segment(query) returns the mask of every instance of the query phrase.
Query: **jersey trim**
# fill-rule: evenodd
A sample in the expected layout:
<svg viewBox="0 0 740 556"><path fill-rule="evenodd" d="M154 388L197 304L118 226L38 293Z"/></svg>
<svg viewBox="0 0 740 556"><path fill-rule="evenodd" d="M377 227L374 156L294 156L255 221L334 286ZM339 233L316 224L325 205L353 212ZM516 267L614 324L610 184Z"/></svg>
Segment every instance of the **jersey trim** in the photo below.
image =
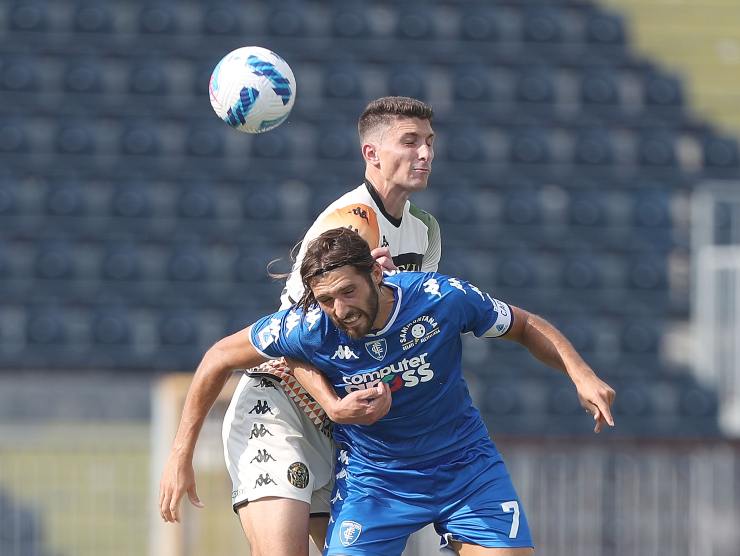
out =
<svg viewBox="0 0 740 556"><path fill-rule="evenodd" d="M397 317L401 307L402 301L402 290L400 286L392 283L388 283L384 282L384 284L395 289L397 293L394 309L391 316L386 324L382 329L377 332L367 334L368 338L369 337L379 336L385 334L388 330L394 323Z"/></svg>
<svg viewBox="0 0 740 556"><path fill-rule="evenodd" d="M394 217L387 212L385 208L381 198L374 186L369 180L365 179L364 183L371 197L378 207L378 208L384 216L394 227L399 228L403 219Z"/></svg>

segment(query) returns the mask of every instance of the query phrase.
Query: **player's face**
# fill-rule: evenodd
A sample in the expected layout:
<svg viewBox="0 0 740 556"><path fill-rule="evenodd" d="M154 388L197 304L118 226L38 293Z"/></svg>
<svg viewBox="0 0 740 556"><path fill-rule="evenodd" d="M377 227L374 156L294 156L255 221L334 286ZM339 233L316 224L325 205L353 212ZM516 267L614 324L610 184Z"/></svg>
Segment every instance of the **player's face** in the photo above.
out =
<svg viewBox="0 0 740 556"><path fill-rule="evenodd" d="M396 118L388 129L384 131L377 149L377 153L380 170L387 183L412 191L422 190L426 188L431 169L434 152L433 146L434 136L430 121L416 118Z"/></svg>
<svg viewBox="0 0 740 556"><path fill-rule="evenodd" d="M343 330L352 338L357 339L366 335L371 331L378 315L379 303L379 290L375 279L382 274L374 272L370 277L359 272L353 266L344 266L316 278L311 284L311 289L320 307L331 319L337 327Z"/></svg>

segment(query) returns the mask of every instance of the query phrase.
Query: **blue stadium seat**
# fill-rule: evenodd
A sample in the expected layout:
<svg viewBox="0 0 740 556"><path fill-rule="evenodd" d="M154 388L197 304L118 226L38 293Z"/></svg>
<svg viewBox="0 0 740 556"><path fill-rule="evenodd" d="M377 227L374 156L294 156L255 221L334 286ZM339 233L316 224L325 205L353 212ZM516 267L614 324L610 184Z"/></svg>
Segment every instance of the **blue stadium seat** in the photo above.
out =
<svg viewBox="0 0 740 556"><path fill-rule="evenodd" d="M607 211L606 202L603 196L593 192L574 192L568 204L568 215L569 223L576 226L605 226L607 223Z"/></svg>
<svg viewBox="0 0 740 556"><path fill-rule="evenodd" d="M65 325L65 320L59 312L54 310L40 310L32 310L28 318L26 326L26 339L29 344L36 345L63 344L67 339L67 331Z"/></svg>
<svg viewBox="0 0 740 556"><path fill-rule="evenodd" d="M589 316L576 316L566 315L562 322L555 322L556 325L576 349L580 353L592 353L597 347L596 330L598 329L596 325Z"/></svg>
<svg viewBox="0 0 740 556"><path fill-rule="evenodd" d="M19 207L18 200L18 192L19 186L13 179L2 179L0 182L0 217L8 217L16 215L18 212Z"/></svg>
<svg viewBox="0 0 740 556"><path fill-rule="evenodd" d="M656 253L651 256L650 254L639 256L632 259L628 262L627 277L627 286L639 290L664 290L667 284L667 273L665 256Z"/></svg>
<svg viewBox="0 0 740 556"><path fill-rule="evenodd" d="M8 13L8 23L9 27L12 31L31 32L42 32L46 31L48 24L48 10L43 3L25 0L14 2L10 7Z"/></svg>
<svg viewBox="0 0 740 556"><path fill-rule="evenodd" d="M553 9L536 7L525 11L523 25L523 37L525 41L536 43L558 43L562 41L564 36L563 23L557 10Z"/></svg>
<svg viewBox="0 0 740 556"><path fill-rule="evenodd" d="M476 128L470 127L462 129L456 129L446 142L445 152L447 159L453 162L467 163L476 162L483 162L486 157L484 141L480 131Z"/></svg>
<svg viewBox="0 0 740 556"><path fill-rule="evenodd" d="M104 82L102 69L100 65L97 61L89 60L72 60L66 67L63 77L63 90L68 93L85 93L98 94L104 91Z"/></svg>
<svg viewBox="0 0 740 556"><path fill-rule="evenodd" d="M245 191L243 198L242 206L244 218L248 220L279 222L282 217L282 209L279 198L270 191L270 186L264 183L265 187L258 187Z"/></svg>
<svg viewBox="0 0 740 556"><path fill-rule="evenodd" d="M207 277L208 271L208 266L205 258L201 252L195 248L183 246L179 246L172 252L167 263L167 279L174 282L198 282L202 281Z"/></svg>
<svg viewBox="0 0 740 556"><path fill-rule="evenodd" d="M213 190L207 186L188 186L181 191L177 201L177 213L180 218L192 219L203 218L213 218L216 214L216 199L215 201Z"/></svg>
<svg viewBox="0 0 740 556"><path fill-rule="evenodd" d="M48 188L45 198L45 211L47 215L54 216L59 216L80 217L86 214L87 199L81 188L76 183L54 183Z"/></svg>
<svg viewBox="0 0 740 556"><path fill-rule="evenodd" d="M555 102L556 98L556 89L553 75L551 71L543 68L524 68L516 79L515 90L515 97L518 102L526 103L547 104L551 104Z"/></svg>
<svg viewBox="0 0 740 556"><path fill-rule="evenodd" d="M477 223L477 216L474 192L463 189L458 189L453 191L446 191L441 193L439 198L438 207L435 214L441 223L457 225L473 225Z"/></svg>
<svg viewBox="0 0 740 556"><path fill-rule="evenodd" d="M401 39L420 40L432 40L435 36L435 30L434 21L426 7L422 5L410 5L402 4L398 9L398 13L395 30L396 36Z"/></svg>
<svg viewBox="0 0 740 556"><path fill-rule="evenodd" d="M623 351L627 353L641 354L650 353L657 353L659 345L661 331L658 324L644 319L628 321L622 327L620 334L620 345Z"/></svg>
<svg viewBox="0 0 740 556"><path fill-rule="evenodd" d="M19 154L29 152L29 143L26 132L21 123L10 120L0 121L0 153L13 154Z"/></svg>
<svg viewBox="0 0 740 556"><path fill-rule="evenodd" d="M71 250L68 245L56 242L40 246L35 256L34 263L34 276L41 279L48 280L66 280L74 277L75 273L75 259Z"/></svg>
<svg viewBox="0 0 740 556"><path fill-rule="evenodd" d="M538 130L516 130L510 136L509 158L512 162L522 164L543 164L549 162L550 156L550 150L545 132Z"/></svg>
<svg viewBox="0 0 740 556"><path fill-rule="evenodd" d="M332 33L334 37L350 39L362 39L372 37L372 30L365 15L362 4L357 4L347 5L341 1L332 11Z"/></svg>
<svg viewBox="0 0 740 556"><path fill-rule="evenodd" d="M97 313L93 318L90 324L90 333L93 343L99 345L118 346L130 344L132 339L132 325L128 316L125 311L117 309L106 309Z"/></svg>
<svg viewBox="0 0 740 556"><path fill-rule="evenodd" d="M101 262L100 275L103 280L114 281L135 281L141 277L141 268L140 253L134 246L128 245L110 245L106 249Z"/></svg>
<svg viewBox="0 0 740 556"><path fill-rule="evenodd" d="M197 345L199 338L199 328L195 316L186 312L175 312L170 314L166 314L161 320L159 324L159 340L162 345L169 346L187 346L191 347Z"/></svg>
<svg viewBox="0 0 740 556"><path fill-rule="evenodd" d="M426 98L426 82L424 72L419 68L411 65L395 66L389 74L387 83L388 89L388 94L394 96L407 96L420 99Z"/></svg>
<svg viewBox="0 0 740 556"><path fill-rule="evenodd" d="M717 415L718 409L718 405L717 394L699 386L686 386L681 389L679 400L679 410L681 415L690 418L712 417Z"/></svg>
<svg viewBox="0 0 740 556"><path fill-rule="evenodd" d="M75 32L82 33L111 33L114 29L113 16L109 8L105 3L95 2L84 2L78 6L74 13L73 22L73 28Z"/></svg>
<svg viewBox="0 0 740 556"><path fill-rule="evenodd" d="M323 93L327 98L334 99L355 99L363 97L364 94L359 70L357 66L350 64L330 64L324 69L323 84Z"/></svg>
<svg viewBox="0 0 740 556"><path fill-rule="evenodd" d="M477 66L464 66L455 69L453 80L453 98L456 101L469 102L487 102L492 100L492 88L490 80L490 72L486 66L479 65Z"/></svg>
<svg viewBox="0 0 740 556"><path fill-rule="evenodd" d="M643 84L643 102L649 107L679 107L683 105L684 97L680 80L678 78L666 75L656 71L646 74Z"/></svg>
<svg viewBox="0 0 740 556"><path fill-rule="evenodd" d="M261 250L256 250L252 248L242 248L236 257L233 264L233 272L234 280L239 283L254 284L264 284L270 281L268 274L267 267L268 263L275 258L275 252L271 254Z"/></svg>
<svg viewBox="0 0 740 556"><path fill-rule="evenodd" d="M602 69L604 70L590 71L586 72L581 76L580 91L580 97L584 107L588 108L592 106L601 107L605 106L613 109L620 101L620 97L619 88L613 70Z"/></svg>
<svg viewBox="0 0 740 556"><path fill-rule="evenodd" d="M119 147L121 152L126 155L147 156L152 156L158 154L160 150L160 145L157 126L143 124L132 124L122 131L119 141Z"/></svg>
<svg viewBox="0 0 740 556"><path fill-rule="evenodd" d="M302 3L298 2L283 2L273 4L274 8L268 16L267 23L267 27L270 34L279 37L299 37L305 35L306 31L305 24L306 18Z"/></svg>
<svg viewBox="0 0 740 556"><path fill-rule="evenodd" d="M316 156L320 159L343 160L355 160L359 154L359 150L357 144L357 136L345 126L341 127L320 129L318 135L318 140L316 146Z"/></svg>
<svg viewBox="0 0 740 556"><path fill-rule="evenodd" d="M581 406L575 389L569 384L564 384L555 387L548 390L548 394L546 402L547 409L550 414L558 416L562 416L583 415L583 410Z"/></svg>
<svg viewBox="0 0 740 556"><path fill-rule="evenodd" d="M38 93L40 89L38 72L38 68L35 60L31 58L21 57L13 57L5 56L0 62L0 90L4 91L19 92L31 92Z"/></svg>
<svg viewBox="0 0 740 556"><path fill-rule="evenodd" d="M484 412L495 416L500 416L513 415L521 413L524 404L518 389L504 383L493 385L486 388L483 400L482 408Z"/></svg>
<svg viewBox="0 0 740 556"><path fill-rule="evenodd" d="M507 194L504 203L503 215L505 222L518 225L532 225L539 224L541 220L542 209L539 197L534 191L515 191Z"/></svg>
<svg viewBox="0 0 740 556"><path fill-rule="evenodd" d="M515 288L525 288L532 287L537 285L537 279L534 262L530 256L520 253L507 253L500 258L496 264L496 282L497 286L501 286Z"/></svg>
<svg viewBox="0 0 740 556"><path fill-rule="evenodd" d="M647 167L664 167L675 166L677 162L676 153L675 137L669 132L647 132L639 139L638 150L638 160L641 165Z"/></svg>
<svg viewBox="0 0 740 556"><path fill-rule="evenodd" d="M582 253L576 256L571 256L565 260L561 277L561 282L564 287L575 290L581 290L592 289L600 287L602 282L602 278L599 265L592 254Z"/></svg>
<svg viewBox="0 0 740 556"><path fill-rule="evenodd" d="M290 158L291 153L291 145L289 139L289 135L286 133L285 128L279 129L263 134L255 136L252 145L252 155L259 158L280 159Z"/></svg>
<svg viewBox="0 0 740 556"><path fill-rule="evenodd" d="M189 156L202 157L221 157L224 153L224 136L222 132L222 128L211 125L192 127L188 132L186 139L186 152Z"/></svg>
<svg viewBox="0 0 740 556"><path fill-rule="evenodd" d="M574 163L581 165L595 166L611 164L614 162L614 148L610 132L605 129L589 129L578 132L574 146L573 159Z"/></svg>
<svg viewBox="0 0 740 556"><path fill-rule="evenodd" d="M615 399L612 410L618 422L620 417L644 417L653 412L653 403L651 397L651 382L644 381L630 381L619 386L618 390L619 394Z"/></svg>
<svg viewBox="0 0 740 556"><path fill-rule="evenodd" d="M92 128L81 123L67 123L60 126L57 132L55 141L56 151L61 154L86 155L91 154L95 152L96 139Z"/></svg>
<svg viewBox="0 0 740 556"><path fill-rule="evenodd" d="M171 34L177 32L178 28L177 13L176 7L167 3L153 3L145 4L139 15L139 32L143 34Z"/></svg>
<svg viewBox="0 0 740 556"><path fill-rule="evenodd" d="M730 137L720 137L713 135L709 135L702 141L704 166L709 169L724 168L737 169L740 164L740 157L737 140Z"/></svg>
<svg viewBox="0 0 740 556"><path fill-rule="evenodd" d="M605 12L600 9L591 14L587 19L585 25L585 36L586 40L589 44L600 45L623 45L626 39L626 35L624 19L621 16Z"/></svg>
<svg viewBox="0 0 740 556"><path fill-rule="evenodd" d="M461 6L464 10L460 18L458 33L460 38L467 41L475 41L494 42L500 39L500 22L497 17L497 13L495 9L488 9L476 7L466 9L465 7Z"/></svg>
<svg viewBox="0 0 740 556"><path fill-rule="evenodd" d="M154 61L149 61L132 66L129 75L129 91L134 94L151 95L165 95L169 89L168 77L166 69L167 65Z"/></svg>
<svg viewBox="0 0 740 556"><path fill-rule="evenodd" d="M110 201L110 212L112 216L127 218L141 218L149 216L152 214L151 200L147 188L143 185L135 183L121 183L116 186Z"/></svg>
<svg viewBox="0 0 740 556"><path fill-rule="evenodd" d="M649 191L640 191L632 196L633 208L633 213L632 225L642 228L668 228L672 225L671 208L671 201L670 192L658 190Z"/></svg>
<svg viewBox="0 0 740 556"><path fill-rule="evenodd" d="M202 18L202 31L208 35L239 35L242 31L242 25L240 16L241 11L236 4L225 2L222 3L205 5L205 12Z"/></svg>

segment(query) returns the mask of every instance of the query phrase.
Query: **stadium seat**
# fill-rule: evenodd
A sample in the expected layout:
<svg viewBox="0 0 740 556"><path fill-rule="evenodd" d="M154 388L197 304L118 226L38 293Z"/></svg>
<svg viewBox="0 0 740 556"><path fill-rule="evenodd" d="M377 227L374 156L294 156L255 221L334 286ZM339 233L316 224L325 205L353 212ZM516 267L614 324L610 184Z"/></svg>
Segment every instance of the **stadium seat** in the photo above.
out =
<svg viewBox="0 0 740 556"><path fill-rule="evenodd" d="M92 128L83 124L77 123L64 124L58 129L55 141L56 151L61 154L85 155L92 154L95 150L96 142Z"/></svg>
<svg viewBox="0 0 740 556"><path fill-rule="evenodd" d="M620 334L620 345L622 350L627 353L634 353L638 354L649 353L656 353L659 347L660 333L659 327L656 323L648 321L644 319L629 321L623 325Z"/></svg>
<svg viewBox="0 0 740 556"><path fill-rule="evenodd" d="M653 411L652 402L650 394L651 390L650 383L645 381L635 381L621 385L618 389L619 394L615 399L613 407L613 412L618 421L619 416L630 417L644 417Z"/></svg>
<svg viewBox="0 0 740 556"><path fill-rule="evenodd" d="M152 212L151 200L149 197L148 190L145 186L134 183L126 183L117 184L111 197L110 204L110 212L112 216L127 218L140 218L149 216Z"/></svg>
<svg viewBox="0 0 740 556"><path fill-rule="evenodd" d="M14 216L18 211L19 206L18 199L18 191L19 187L16 182L10 179L5 180L0 180L0 217L7 217Z"/></svg>
<svg viewBox="0 0 740 556"><path fill-rule="evenodd" d="M487 387L485 391L483 405L482 409L487 413L496 416L502 416L516 414L520 413L523 407L523 401L517 388L514 388L505 384L498 384Z"/></svg>
<svg viewBox="0 0 740 556"><path fill-rule="evenodd" d="M205 12L202 19L202 31L208 35L237 35L242 32L242 26L240 17L240 10L234 9L234 5L227 2L205 6Z"/></svg>
<svg viewBox="0 0 740 556"><path fill-rule="evenodd" d="M273 6L277 6L269 14L267 20L267 28L270 34L279 37L298 37L303 36L306 32L305 24L306 20L304 10L300 2L290 2L273 4Z"/></svg>
<svg viewBox="0 0 740 556"><path fill-rule="evenodd" d="M670 76L655 71L649 73L645 78L643 82L643 102L649 107L675 107L682 106L684 97L680 80L678 78Z"/></svg>
<svg viewBox="0 0 740 556"><path fill-rule="evenodd" d="M704 166L709 169L722 168L727 168L736 169L740 164L740 157L736 138L722 137L711 135L704 138L702 142Z"/></svg>
<svg viewBox="0 0 740 556"><path fill-rule="evenodd" d="M419 5L409 5L402 4L398 11L395 33L398 38L408 40L432 40L435 36L435 29L433 20L425 6Z"/></svg>
<svg viewBox="0 0 740 556"><path fill-rule="evenodd" d="M127 155L148 156L158 155L160 147L157 127L144 124L132 124L122 131L119 141L119 147L122 153Z"/></svg>
<svg viewBox="0 0 740 556"><path fill-rule="evenodd" d="M168 74L166 69L167 65L154 61L149 61L132 66L129 77L129 91L134 94L151 95L165 95L169 89L169 85L167 80Z"/></svg>
<svg viewBox="0 0 740 556"><path fill-rule="evenodd" d="M415 66L408 65L394 67L389 74L387 83L388 89L388 94L392 96L407 96L422 99L426 98L426 84L423 71Z"/></svg>
<svg viewBox="0 0 740 556"><path fill-rule="evenodd" d="M582 253L577 256L571 256L565 260L562 271L561 282L564 287L575 290L582 290L598 288L601 284L602 280L601 274L598 262L592 254Z"/></svg>
<svg viewBox="0 0 740 556"><path fill-rule="evenodd" d="M75 262L74 257L68 245L60 243L51 243L40 247L36 254L34 261L34 273L35 277L46 280L63 280L73 278L75 273Z"/></svg>
<svg viewBox="0 0 740 556"><path fill-rule="evenodd" d="M556 98L556 89L554 79L552 74L549 70L541 68L525 68L516 79L515 92L515 97L518 102L544 104L550 104L555 102Z"/></svg>
<svg viewBox="0 0 740 556"><path fill-rule="evenodd" d="M530 225L539 224L541 220L542 208L538 195L533 191L517 191L507 194L504 205L503 215L505 222L518 225Z"/></svg>
<svg viewBox="0 0 740 556"><path fill-rule="evenodd" d="M278 129L265 134L255 135L252 145L252 155L259 158L280 159L285 159L290 157L291 153L291 145L287 134L284 129Z"/></svg>
<svg viewBox="0 0 740 556"><path fill-rule="evenodd" d="M587 43L595 45L622 45L625 43L626 35L624 19L620 16L599 10L589 15L585 24L585 36Z"/></svg>
<svg viewBox="0 0 740 556"><path fill-rule="evenodd" d="M668 228L672 225L671 210L671 201L670 194L665 191L655 190L653 191L642 191L638 192L632 196L633 208L633 225L642 228Z"/></svg>
<svg viewBox="0 0 740 556"><path fill-rule="evenodd" d="M483 162L485 159L485 151L484 140L479 129L472 127L468 127L463 129L457 129L445 142L445 152L447 159L453 162L467 163L476 162Z"/></svg>
<svg viewBox="0 0 740 556"><path fill-rule="evenodd" d="M718 402L716 394L698 386L686 386L681 389L679 400L679 410L682 415L691 418L711 417L716 416L718 409Z"/></svg>
<svg viewBox="0 0 740 556"><path fill-rule="evenodd" d="M244 192L242 206L244 218L248 220L279 222L282 216L282 209L279 198L271 192L269 186L264 188L260 187L253 188Z"/></svg>
<svg viewBox="0 0 740 556"><path fill-rule="evenodd" d="M503 256L496 264L496 282L497 286L501 286L515 288L526 288L536 286L537 279L533 261L529 256L521 253L515 254L511 253Z"/></svg>
<svg viewBox="0 0 740 556"><path fill-rule="evenodd" d="M631 259L628 264L627 279L627 286L639 290L663 290L667 284L667 274L665 256L658 254L652 256L646 255Z"/></svg>
<svg viewBox="0 0 740 556"><path fill-rule="evenodd" d="M565 384L549 389L546 402L548 412L553 415L562 416L579 415L583 413L576 391L570 384Z"/></svg>
<svg viewBox="0 0 740 556"><path fill-rule="evenodd" d="M213 218L216 214L216 199L215 201L213 190L207 186L190 186L183 189L180 193L177 202L177 211L178 217L187 219L208 218Z"/></svg>
<svg viewBox="0 0 740 556"><path fill-rule="evenodd" d="M167 3L153 3L145 4L139 15L139 32L143 34L170 34L174 33L178 30L177 11L176 7Z"/></svg>
<svg viewBox="0 0 740 556"><path fill-rule="evenodd" d="M45 5L39 2L24 0L14 2L10 7L7 17L9 27L12 31L29 32L42 32L46 30L48 23L47 21L48 11Z"/></svg>
<svg viewBox="0 0 740 556"><path fill-rule="evenodd" d="M98 94L104 91L104 81L101 67L96 61L88 60L72 60L66 67L63 77L63 90L68 93L85 93Z"/></svg>
<svg viewBox="0 0 740 556"><path fill-rule="evenodd" d="M90 324L90 333L94 344L117 346L130 344L132 339L132 326L128 316L123 310L114 310L108 309L97 313Z"/></svg>
<svg viewBox="0 0 740 556"><path fill-rule="evenodd" d="M33 59L24 57L11 57L7 56L0 60L0 90L4 91L19 92L39 92L39 80L37 63Z"/></svg>
<svg viewBox="0 0 740 556"><path fill-rule="evenodd" d="M29 143L27 137L26 131L20 123L10 120L0 121L0 153L13 154L20 154L29 151Z"/></svg>
<svg viewBox="0 0 740 556"><path fill-rule="evenodd" d="M169 346L196 346L199 338L199 330L197 324L197 320L194 315L184 312L177 312L163 316L159 324L159 340L162 345Z"/></svg>
<svg viewBox="0 0 740 556"><path fill-rule="evenodd" d="M453 78L453 98L456 101L469 102L487 102L492 100L492 89L490 81L490 72L487 67L480 65L478 66L464 66L456 69Z"/></svg>
<svg viewBox="0 0 740 556"><path fill-rule="evenodd" d="M676 152L675 137L669 132L647 132L639 139L638 148L638 160L641 165L645 167L664 167L673 166L677 163Z"/></svg>
<svg viewBox="0 0 740 556"><path fill-rule="evenodd" d="M80 187L73 183L53 183L48 189L45 198L45 211L47 215L54 216L59 216L80 217L86 215L86 207L87 201L84 193Z"/></svg>
<svg viewBox="0 0 740 556"><path fill-rule="evenodd" d="M73 21L73 28L75 32L82 33L110 33L114 30L113 17L108 7L105 3L93 2L86 2L79 5L75 11Z"/></svg>
<svg viewBox="0 0 740 556"><path fill-rule="evenodd" d="M332 11L332 33L334 37L349 39L364 39L372 36L372 29L368 24L368 20L364 12L362 4L345 5L342 1Z"/></svg>
<svg viewBox="0 0 740 556"><path fill-rule="evenodd" d="M574 147L573 158L574 163L581 165L594 166L612 164L614 161L614 148L610 132L604 129L591 129L580 131L577 136Z"/></svg>
<svg viewBox="0 0 740 556"><path fill-rule="evenodd" d="M103 280L118 281L131 281L139 279L141 275L141 270L140 253L134 246L126 245L111 245L107 247L101 262L100 275Z"/></svg>
<svg viewBox="0 0 740 556"><path fill-rule="evenodd" d="M543 164L549 161L550 156L548 143L545 133L539 130L516 130L510 137L509 157L512 162L520 164Z"/></svg>
<svg viewBox="0 0 740 556"><path fill-rule="evenodd" d="M473 225L477 223L477 216L474 192L463 189L442 192L439 197L438 207L435 214L441 223L457 225Z"/></svg>
<svg viewBox="0 0 740 556"><path fill-rule="evenodd" d="M181 246L175 248L174 252L171 254L167 263L167 279L174 282L199 282L204 280L208 273L208 265L202 253L198 249L190 247Z"/></svg>
<svg viewBox="0 0 740 556"><path fill-rule="evenodd" d="M26 339L29 344L36 345L62 344L67 340L67 331L65 325L65 319L56 310L35 310L29 315L26 326Z"/></svg>
<svg viewBox="0 0 740 556"><path fill-rule="evenodd" d="M222 129L213 125L205 125L191 128L188 132L186 139L186 152L189 156L200 157L221 157L224 153L224 135L221 133Z"/></svg>
<svg viewBox="0 0 740 556"><path fill-rule="evenodd" d="M497 17L495 9L483 9L477 8L467 9L461 14L458 32L460 39L468 41L475 41L494 42L500 39L500 23Z"/></svg>
<svg viewBox="0 0 740 556"><path fill-rule="evenodd" d="M557 43L562 41L564 33L563 30L563 24L557 10L537 7L528 9L524 15L522 31L524 40L533 43Z"/></svg>
<svg viewBox="0 0 740 556"><path fill-rule="evenodd" d="M581 101L585 108L594 107L608 107L613 108L619 104L620 100L619 88L613 71L607 70L599 70L597 71L590 71L583 74L580 85L580 95Z"/></svg>
<svg viewBox="0 0 740 556"><path fill-rule="evenodd" d="M357 138L356 134L345 127L341 127L320 129L318 133L318 140L316 146L316 156L320 159L345 160L354 160L358 157Z"/></svg>
<svg viewBox="0 0 740 556"><path fill-rule="evenodd" d="M327 98L334 99L355 99L363 97L363 90L362 83L359 71L357 67L351 64L331 64L326 67L323 76L323 93Z"/></svg>
<svg viewBox="0 0 740 556"><path fill-rule="evenodd" d="M607 211L606 202L603 196L597 193L581 192L574 192L568 204L568 219L570 224L577 226L603 226L607 224Z"/></svg>
<svg viewBox="0 0 740 556"><path fill-rule="evenodd" d="M264 284L270 281L268 274L267 267L268 263L275 258L275 253L245 247L240 250L233 262L233 276L235 281L239 283L254 284Z"/></svg>

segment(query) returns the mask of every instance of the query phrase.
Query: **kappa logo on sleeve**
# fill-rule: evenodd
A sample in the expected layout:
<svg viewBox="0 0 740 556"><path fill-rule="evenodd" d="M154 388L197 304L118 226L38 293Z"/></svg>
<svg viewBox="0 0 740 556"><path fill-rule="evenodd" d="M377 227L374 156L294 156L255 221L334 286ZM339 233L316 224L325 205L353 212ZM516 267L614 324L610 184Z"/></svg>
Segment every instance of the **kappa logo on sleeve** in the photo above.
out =
<svg viewBox="0 0 740 556"><path fill-rule="evenodd" d="M297 326L300 321L300 316L293 309L287 316L285 322L285 326L287 334L290 335L293 329Z"/></svg>
<svg viewBox="0 0 740 556"><path fill-rule="evenodd" d="M308 330L310 331L320 319L322 311L318 306L311 309L306 315L306 319L309 325Z"/></svg>
<svg viewBox="0 0 740 556"><path fill-rule="evenodd" d="M261 349L264 349L268 347L273 343L278 340L280 333L280 320L275 317L271 319L270 324L260 331L258 337Z"/></svg>

